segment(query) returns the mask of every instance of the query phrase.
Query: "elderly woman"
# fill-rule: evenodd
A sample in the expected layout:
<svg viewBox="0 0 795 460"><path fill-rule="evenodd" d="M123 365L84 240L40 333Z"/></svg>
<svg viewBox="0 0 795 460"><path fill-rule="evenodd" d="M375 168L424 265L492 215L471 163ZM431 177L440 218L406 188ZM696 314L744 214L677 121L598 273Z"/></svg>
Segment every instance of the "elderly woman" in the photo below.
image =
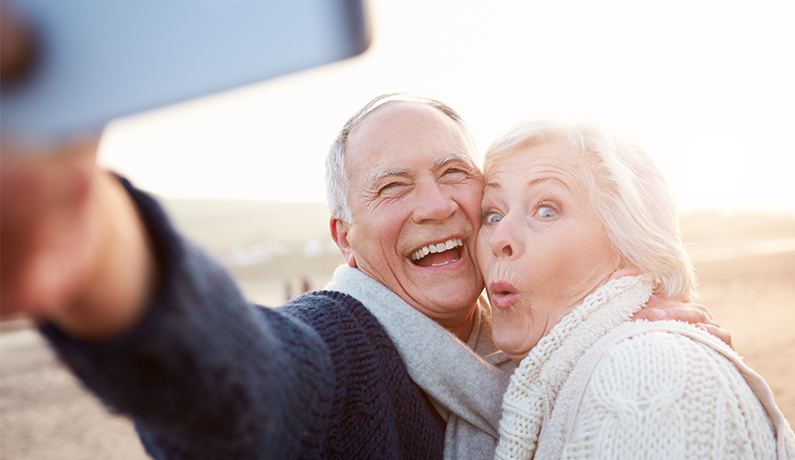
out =
<svg viewBox="0 0 795 460"><path fill-rule="evenodd" d="M726 345L691 325L669 321L654 323L629 321L653 293L683 301L695 295L696 277L681 240L674 198L662 174L650 156L636 144L594 124L569 125L551 120L523 123L493 143L486 155L483 223L478 240L477 256L492 304L494 342L513 359L521 361L504 398L497 458L724 458L791 458L795 453L792 431L776 406L768 386ZM632 276L634 266L645 274Z"/></svg>

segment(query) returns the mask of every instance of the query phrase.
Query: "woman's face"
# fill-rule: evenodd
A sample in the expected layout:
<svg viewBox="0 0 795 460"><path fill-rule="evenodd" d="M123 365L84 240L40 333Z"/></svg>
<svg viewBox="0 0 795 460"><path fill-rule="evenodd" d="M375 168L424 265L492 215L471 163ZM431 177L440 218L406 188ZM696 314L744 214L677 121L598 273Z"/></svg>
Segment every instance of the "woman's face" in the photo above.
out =
<svg viewBox="0 0 795 460"><path fill-rule="evenodd" d="M606 281L619 264L619 258L612 249L604 227L592 206L574 153L567 143L557 142L537 145L520 146L500 161L487 177L482 205L483 219L477 242L477 259L484 276L493 311L493 332L496 345L514 359L521 359L568 313L596 288Z"/></svg>

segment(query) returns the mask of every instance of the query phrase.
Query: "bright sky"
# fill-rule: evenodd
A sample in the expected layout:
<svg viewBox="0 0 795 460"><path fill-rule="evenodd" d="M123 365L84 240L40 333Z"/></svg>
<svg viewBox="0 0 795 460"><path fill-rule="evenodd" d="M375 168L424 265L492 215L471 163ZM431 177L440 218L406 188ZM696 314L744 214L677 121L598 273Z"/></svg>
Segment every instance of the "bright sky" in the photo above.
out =
<svg viewBox="0 0 795 460"><path fill-rule="evenodd" d="M379 93L410 90L442 100L460 112L474 130L481 154L495 137L518 122L535 116L555 115L574 123L585 115L602 120L618 132L638 139L657 159L669 179L683 209L714 208L729 211L795 212L795 3L787 0L749 2L681 0L663 2L484 0L370 0L374 40L369 52L350 60L120 120L110 126L102 146L102 162L161 196L290 201L325 201L323 160L331 142L348 117Z"/></svg>

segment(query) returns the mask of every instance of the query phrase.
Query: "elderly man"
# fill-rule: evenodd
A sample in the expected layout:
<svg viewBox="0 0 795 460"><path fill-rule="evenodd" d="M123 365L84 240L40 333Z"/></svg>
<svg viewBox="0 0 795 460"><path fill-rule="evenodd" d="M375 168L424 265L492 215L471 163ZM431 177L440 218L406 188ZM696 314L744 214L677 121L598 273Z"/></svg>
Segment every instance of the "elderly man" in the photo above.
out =
<svg viewBox="0 0 795 460"><path fill-rule="evenodd" d="M474 146L464 122L452 109L436 101L411 95L386 95L371 102L347 123L331 150L327 166L332 235L347 261L324 291L304 295L277 311L248 305L223 270L174 231L157 203L133 186L93 166L93 145L78 146L73 153L45 161L5 157L2 172L2 302L4 313L21 311L39 320L44 335L85 384L115 410L131 416L150 455L160 459L194 458L484 458L493 455L502 394L512 368L491 341L489 306L479 298L484 284L473 260L475 235L479 227L482 176L474 160ZM711 323L700 309L664 303L669 316Z"/></svg>

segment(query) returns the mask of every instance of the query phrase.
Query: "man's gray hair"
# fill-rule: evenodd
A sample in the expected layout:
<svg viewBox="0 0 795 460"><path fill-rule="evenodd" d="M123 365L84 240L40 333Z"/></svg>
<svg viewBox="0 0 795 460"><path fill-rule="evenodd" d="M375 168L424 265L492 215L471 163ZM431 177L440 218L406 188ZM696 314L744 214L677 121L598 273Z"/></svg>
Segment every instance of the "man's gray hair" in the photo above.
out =
<svg viewBox="0 0 795 460"><path fill-rule="evenodd" d="M563 141L569 144L579 160L585 185L588 190L592 204L605 227L610 241L623 263L636 266L653 276L656 282L655 292L664 297L685 300L696 296L697 281L693 265L682 242L680 224L674 195L659 166L640 144L629 138L616 135L612 130L596 122L588 121L571 126L561 120L543 119L519 124L493 142L486 152L484 170L486 176L517 147Z"/></svg>
<svg viewBox="0 0 795 460"><path fill-rule="evenodd" d="M422 104L437 109L455 121L461 130L465 142L473 159L477 158L474 138L468 126L457 112L447 105L437 100L422 96L418 94L398 92L380 95L373 99L347 121L331 146L326 159L326 176L327 202L331 215L344 221L350 223L354 222L348 202L348 180L345 165L345 148L348 137L354 128L371 113L378 108L393 102L408 102Z"/></svg>

